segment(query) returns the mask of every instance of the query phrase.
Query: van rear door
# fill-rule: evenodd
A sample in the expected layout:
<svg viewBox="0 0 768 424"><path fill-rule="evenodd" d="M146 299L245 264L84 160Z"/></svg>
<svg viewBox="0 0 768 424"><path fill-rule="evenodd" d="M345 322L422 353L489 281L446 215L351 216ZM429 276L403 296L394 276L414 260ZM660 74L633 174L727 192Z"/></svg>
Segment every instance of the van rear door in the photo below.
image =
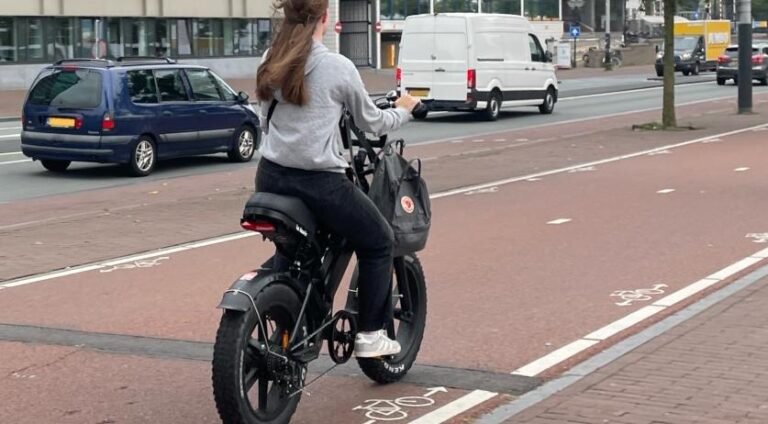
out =
<svg viewBox="0 0 768 424"><path fill-rule="evenodd" d="M469 63L468 64L469 48L467 21L466 17L450 16L441 16L436 16L434 32L435 38L435 43L433 67L433 83L432 98L442 101L466 101L467 97Z"/></svg>
<svg viewBox="0 0 768 424"><path fill-rule="evenodd" d="M433 30L435 20L435 16L420 16L408 18L403 32L399 62L400 82L400 90L420 98L433 98L432 93L433 81L435 38Z"/></svg>

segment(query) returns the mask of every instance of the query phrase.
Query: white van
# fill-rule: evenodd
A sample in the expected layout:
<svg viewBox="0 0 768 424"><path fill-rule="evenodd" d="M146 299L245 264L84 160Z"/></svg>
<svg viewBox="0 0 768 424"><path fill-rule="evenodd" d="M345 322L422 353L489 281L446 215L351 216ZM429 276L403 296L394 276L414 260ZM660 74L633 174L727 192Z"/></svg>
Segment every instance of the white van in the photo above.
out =
<svg viewBox="0 0 768 424"><path fill-rule="evenodd" d="M503 106L538 106L542 114L551 114L558 99L558 84L550 54L546 54L527 19L513 15L490 14L449 13L430 15L413 15L406 19L401 41L399 63L396 71L398 90L420 98L434 111L482 111L487 119L496 121Z"/></svg>

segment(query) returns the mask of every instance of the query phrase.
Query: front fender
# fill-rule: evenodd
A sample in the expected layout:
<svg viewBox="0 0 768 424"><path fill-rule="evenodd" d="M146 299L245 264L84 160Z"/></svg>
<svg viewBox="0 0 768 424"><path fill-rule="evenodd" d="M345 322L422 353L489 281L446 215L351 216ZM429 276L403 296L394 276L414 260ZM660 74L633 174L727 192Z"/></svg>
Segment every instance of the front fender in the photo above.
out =
<svg viewBox="0 0 768 424"><path fill-rule="evenodd" d="M286 273L260 270L247 273L236 280L224 294L222 299L216 308L227 310L231 310L243 312L247 312L254 307L253 303L258 295L262 291L271 284L279 281L285 283L294 290L297 289L292 280ZM296 293L301 297L301 293Z"/></svg>

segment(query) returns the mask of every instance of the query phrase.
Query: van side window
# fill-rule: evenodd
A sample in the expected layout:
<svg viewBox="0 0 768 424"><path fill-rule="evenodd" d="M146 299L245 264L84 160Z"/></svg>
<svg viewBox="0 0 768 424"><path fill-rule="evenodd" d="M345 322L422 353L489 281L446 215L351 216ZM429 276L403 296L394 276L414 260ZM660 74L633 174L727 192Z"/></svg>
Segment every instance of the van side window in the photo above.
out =
<svg viewBox="0 0 768 424"><path fill-rule="evenodd" d="M207 70L201 69L187 69L186 72L193 94L194 99L197 101L221 101L222 97L217 83Z"/></svg>
<svg viewBox="0 0 768 424"><path fill-rule="evenodd" d="M531 56L531 61L536 62L545 62L545 56L540 44L538 40L535 35L529 33L529 41Z"/></svg>
<svg viewBox="0 0 768 424"><path fill-rule="evenodd" d="M158 103L157 88L152 70L139 70L137 71L131 71L127 72L127 85L130 97L132 102L138 104L151 104Z"/></svg>
<svg viewBox="0 0 768 424"><path fill-rule="evenodd" d="M160 94L160 102L189 101L189 97L181 77L181 71L177 69L172 70L156 70L154 73L157 84Z"/></svg>

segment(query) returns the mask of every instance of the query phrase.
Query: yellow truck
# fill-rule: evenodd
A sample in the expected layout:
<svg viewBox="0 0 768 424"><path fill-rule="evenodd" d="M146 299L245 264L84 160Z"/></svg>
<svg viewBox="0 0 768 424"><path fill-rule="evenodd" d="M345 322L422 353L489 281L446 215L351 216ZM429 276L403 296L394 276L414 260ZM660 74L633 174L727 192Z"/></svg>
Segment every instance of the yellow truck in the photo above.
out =
<svg viewBox="0 0 768 424"><path fill-rule="evenodd" d="M718 57L723 54L731 39L731 22L726 20L703 20L697 21L675 22L674 29L675 71L681 71L685 76L692 75L698 75L700 71L709 70L716 70ZM662 76L664 71L663 62L663 48L658 52L655 67L657 75Z"/></svg>

